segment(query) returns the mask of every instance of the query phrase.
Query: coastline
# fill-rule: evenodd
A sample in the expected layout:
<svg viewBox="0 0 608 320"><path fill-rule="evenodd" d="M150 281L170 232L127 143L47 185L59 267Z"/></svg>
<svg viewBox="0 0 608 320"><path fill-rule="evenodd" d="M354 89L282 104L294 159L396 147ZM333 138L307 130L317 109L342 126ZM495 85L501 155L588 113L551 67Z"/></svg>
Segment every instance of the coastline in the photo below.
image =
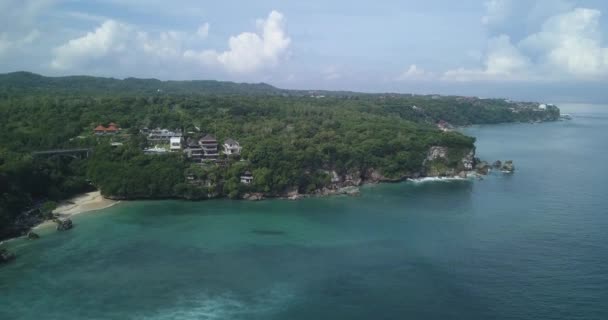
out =
<svg viewBox="0 0 608 320"><path fill-rule="evenodd" d="M70 218L76 215L100 210L108 208L120 203L120 201L113 200L105 198L102 196L100 191L95 191L83 194L82 194L61 202L57 208L52 212L57 215L62 219ZM32 230L39 230L55 223L51 220L47 220L33 227Z"/></svg>

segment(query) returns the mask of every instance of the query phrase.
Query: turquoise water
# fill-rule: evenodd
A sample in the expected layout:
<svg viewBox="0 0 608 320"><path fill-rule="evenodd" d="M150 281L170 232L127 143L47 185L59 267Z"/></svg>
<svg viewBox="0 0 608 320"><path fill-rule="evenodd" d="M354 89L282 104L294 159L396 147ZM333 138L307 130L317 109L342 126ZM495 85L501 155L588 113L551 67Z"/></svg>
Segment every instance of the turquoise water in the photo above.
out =
<svg viewBox="0 0 608 320"><path fill-rule="evenodd" d="M9 244L19 255L19 260L0 268L0 319L443 319L608 319L608 108L588 106L564 106L564 111L573 113L574 121L538 124L519 124L471 127L466 132L477 137L478 155L486 160L514 159L517 169L515 176L495 173L481 181L462 181L369 186L359 198L339 197L298 201L268 201L256 203L232 201L184 202L172 201L123 203L107 210L75 217L76 228L68 233L47 233L38 242L16 241Z"/></svg>

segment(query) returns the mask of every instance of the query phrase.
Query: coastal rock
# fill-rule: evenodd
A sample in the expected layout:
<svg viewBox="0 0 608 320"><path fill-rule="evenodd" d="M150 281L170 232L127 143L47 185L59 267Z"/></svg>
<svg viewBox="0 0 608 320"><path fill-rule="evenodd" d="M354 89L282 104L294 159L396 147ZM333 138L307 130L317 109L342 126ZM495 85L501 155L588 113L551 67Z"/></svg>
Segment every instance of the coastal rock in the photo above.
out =
<svg viewBox="0 0 608 320"><path fill-rule="evenodd" d="M65 231L69 230L73 228L73 224L71 219L68 218L64 219L58 219L54 221L57 223L57 228L55 228L59 231Z"/></svg>
<svg viewBox="0 0 608 320"><path fill-rule="evenodd" d="M333 170L330 172L327 173L331 176L331 183L338 183L342 181L341 177L338 174L335 170Z"/></svg>
<svg viewBox="0 0 608 320"><path fill-rule="evenodd" d="M473 149L461 160L464 170L470 171L471 169L472 171L477 161L475 157L475 150Z"/></svg>
<svg viewBox="0 0 608 320"><path fill-rule="evenodd" d="M252 201L259 201L264 199L264 195L261 193L247 193L243 195L243 199L245 200Z"/></svg>
<svg viewBox="0 0 608 320"><path fill-rule="evenodd" d="M355 172L351 172L344 175L341 185L344 186L360 186L363 182L363 180L361 176L361 172L357 171L353 171Z"/></svg>
<svg viewBox="0 0 608 320"><path fill-rule="evenodd" d="M27 237L28 240L35 240L40 238L40 236L34 232L33 231L29 231L31 232L28 232Z"/></svg>
<svg viewBox="0 0 608 320"><path fill-rule="evenodd" d="M513 161L509 160L502 165L501 170L502 171L506 173L513 173L515 170L515 168L513 164Z"/></svg>
<svg viewBox="0 0 608 320"><path fill-rule="evenodd" d="M387 179L379 170L373 169L369 169L366 175L367 181L373 183L377 183L382 181L386 181Z"/></svg>
<svg viewBox="0 0 608 320"><path fill-rule="evenodd" d="M448 148L446 147L438 146L434 146L429 149L429 150L427 154L426 161L432 161L440 159L447 159L448 155Z"/></svg>
<svg viewBox="0 0 608 320"><path fill-rule="evenodd" d="M0 264L3 263L5 263L15 259L16 258L15 254L14 254L10 252L5 249L0 249Z"/></svg>
<svg viewBox="0 0 608 320"><path fill-rule="evenodd" d="M343 194L352 196L356 196L360 195L360 189L357 187L352 186L348 187L342 188L338 190L338 194Z"/></svg>
<svg viewBox="0 0 608 320"><path fill-rule="evenodd" d="M500 169L502 166L502 161L498 160L497 161L493 163L493 167L497 169Z"/></svg>
<svg viewBox="0 0 608 320"><path fill-rule="evenodd" d="M491 169L490 165L485 161L482 161L478 163L475 168L476 172L481 175L487 175Z"/></svg>

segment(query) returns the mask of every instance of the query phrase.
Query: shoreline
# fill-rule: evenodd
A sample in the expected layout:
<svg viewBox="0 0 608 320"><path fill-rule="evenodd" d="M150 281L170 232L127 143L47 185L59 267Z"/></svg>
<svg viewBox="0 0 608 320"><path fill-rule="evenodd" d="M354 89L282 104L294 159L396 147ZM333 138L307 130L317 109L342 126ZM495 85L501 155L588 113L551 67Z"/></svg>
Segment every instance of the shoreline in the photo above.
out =
<svg viewBox="0 0 608 320"><path fill-rule="evenodd" d="M77 215L109 208L121 202L105 198L102 196L100 191L95 191L82 194L61 202L57 208L52 212L57 215L58 215L60 219L70 218ZM38 230L54 224L53 220L47 220L31 228L32 231Z"/></svg>

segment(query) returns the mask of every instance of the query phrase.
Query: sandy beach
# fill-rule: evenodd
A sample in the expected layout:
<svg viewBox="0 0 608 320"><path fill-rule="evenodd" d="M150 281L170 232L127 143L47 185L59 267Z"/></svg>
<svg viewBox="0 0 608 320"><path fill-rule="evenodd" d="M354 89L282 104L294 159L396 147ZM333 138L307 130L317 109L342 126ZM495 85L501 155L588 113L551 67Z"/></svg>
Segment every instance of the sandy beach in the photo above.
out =
<svg viewBox="0 0 608 320"><path fill-rule="evenodd" d="M63 218L68 218L75 215L87 212L99 210L107 208L119 203L119 201L110 200L103 197L99 191L89 192L90 193L83 194L62 202L59 205L53 212ZM51 221L47 221L35 227L34 229L38 229L50 224L55 224Z"/></svg>

